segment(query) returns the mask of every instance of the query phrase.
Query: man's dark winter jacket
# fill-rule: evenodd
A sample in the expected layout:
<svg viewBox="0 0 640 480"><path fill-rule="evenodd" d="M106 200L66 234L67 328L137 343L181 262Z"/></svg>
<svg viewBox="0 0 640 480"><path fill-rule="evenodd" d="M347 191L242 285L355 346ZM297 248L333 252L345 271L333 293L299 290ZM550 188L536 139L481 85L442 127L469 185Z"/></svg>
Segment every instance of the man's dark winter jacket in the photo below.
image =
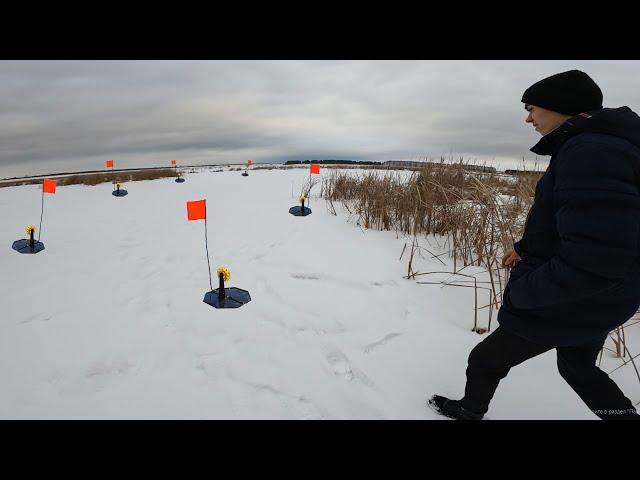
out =
<svg viewBox="0 0 640 480"><path fill-rule="evenodd" d="M628 320L640 307L640 118L626 106L614 109L604 109L575 116L546 136L530 150L539 155L552 155L549 167L537 185L534 204L530 210L522 239L515 244L515 250L523 258L512 270L498 317L499 324L507 330L538 343L552 345L575 345L605 335Z"/></svg>

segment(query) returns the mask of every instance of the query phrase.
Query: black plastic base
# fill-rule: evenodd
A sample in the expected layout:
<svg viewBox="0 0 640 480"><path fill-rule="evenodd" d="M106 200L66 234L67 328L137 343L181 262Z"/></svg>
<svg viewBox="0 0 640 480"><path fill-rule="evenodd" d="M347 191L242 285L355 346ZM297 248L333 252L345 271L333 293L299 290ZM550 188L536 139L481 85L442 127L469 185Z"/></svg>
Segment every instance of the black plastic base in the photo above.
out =
<svg viewBox="0 0 640 480"><path fill-rule="evenodd" d="M304 211L302 207L303 206L294 206L296 207L292 207L289 209L289 213L295 216L306 216L312 213L311 209L307 207L304 207Z"/></svg>
<svg viewBox="0 0 640 480"><path fill-rule="evenodd" d="M127 195L129 193L125 190L120 189L119 191L115 190L111 194L117 197L122 197Z"/></svg>
<svg viewBox="0 0 640 480"><path fill-rule="evenodd" d="M177 183L181 183L185 182L185 179L180 177L181 178L176 178L175 181Z"/></svg>
<svg viewBox="0 0 640 480"><path fill-rule="evenodd" d="M215 308L238 308L252 300L248 291L234 287L230 288L224 288L226 296L222 301L219 300L218 295L219 289L216 289L205 294L203 301Z"/></svg>
<svg viewBox="0 0 640 480"><path fill-rule="evenodd" d="M242 175L243 176L248 176L248 173L247 172L243 172Z"/></svg>
<svg viewBox="0 0 640 480"><path fill-rule="evenodd" d="M30 239L22 239L14 242L12 248L20 253L25 254L36 254L41 251L45 249L44 244L38 241L34 241L34 246L31 250L30 243Z"/></svg>

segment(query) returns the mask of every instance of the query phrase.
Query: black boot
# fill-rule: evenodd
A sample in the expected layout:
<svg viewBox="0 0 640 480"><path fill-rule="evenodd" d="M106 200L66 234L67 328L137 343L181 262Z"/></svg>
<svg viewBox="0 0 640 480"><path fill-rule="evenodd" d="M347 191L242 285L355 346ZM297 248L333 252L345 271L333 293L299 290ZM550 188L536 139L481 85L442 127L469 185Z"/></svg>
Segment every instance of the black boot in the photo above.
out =
<svg viewBox="0 0 640 480"><path fill-rule="evenodd" d="M433 395L428 401L428 406L438 413L447 417L458 420L481 420L485 414L482 413L475 413L465 408L456 400L451 400L445 397L437 395Z"/></svg>

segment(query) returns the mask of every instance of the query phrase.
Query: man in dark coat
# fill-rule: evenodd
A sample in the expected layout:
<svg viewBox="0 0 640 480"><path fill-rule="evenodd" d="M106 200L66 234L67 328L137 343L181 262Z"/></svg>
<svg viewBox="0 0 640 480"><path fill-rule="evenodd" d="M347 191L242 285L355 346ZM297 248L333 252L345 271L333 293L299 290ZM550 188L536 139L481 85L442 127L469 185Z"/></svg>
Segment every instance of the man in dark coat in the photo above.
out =
<svg viewBox="0 0 640 480"><path fill-rule="evenodd" d="M503 257L503 267L512 268L498 315L499 327L473 349L469 356L465 394L459 401L436 395L429 399L429 405L439 413L454 419L482 419L499 383L514 366L551 349L557 349L558 371L596 416L605 419L640 419L632 403L606 374L596 366L596 360L609 332L625 323L640 308L640 117L627 107L602 108L602 91L587 74L576 69L551 76L536 83L525 91L522 100L528 113L527 119L543 137L531 150L538 155L551 155L549 167L536 186L534 203L528 215L522 239Z"/></svg>

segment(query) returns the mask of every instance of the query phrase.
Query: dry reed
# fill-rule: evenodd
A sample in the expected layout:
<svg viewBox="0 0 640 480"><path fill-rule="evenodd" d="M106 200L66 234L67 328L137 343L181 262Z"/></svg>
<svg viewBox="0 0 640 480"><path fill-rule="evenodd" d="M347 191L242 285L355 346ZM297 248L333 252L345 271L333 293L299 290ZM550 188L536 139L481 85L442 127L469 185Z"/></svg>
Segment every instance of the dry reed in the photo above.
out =
<svg viewBox="0 0 640 480"><path fill-rule="evenodd" d="M172 168L155 169L132 171L125 171L105 172L86 174L76 174L65 176L54 176L58 186L64 186L80 184L94 186L101 183L118 182L122 183L126 182L150 180L169 177L177 177L177 172ZM36 179L29 179L0 182L0 187L5 187L36 184L41 184L43 180L41 177Z"/></svg>
<svg viewBox="0 0 640 480"><path fill-rule="evenodd" d="M464 276L460 271L469 266L482 267L489 277L489 287L478 287L474 280L474 288L487 290L490 295L489 305L476 306L475 310L489 308L489 328L480 328L474 317L474 331L489 331L492 313L500 305L502 290L509 272L501 268L500 259L521 235L527 213L532 203L536 183L541 175L506 175L494 172L470 171L465 163L449 164L442 161L438 164L428 163L419 170L399 172L366 171L357 173L334 171L322 181L322 196L328 201L331 212L336 212L334 203L341 203L350 214L357 217L358 223L367 229L390 230L413 236L406 279L428 274L413 271L412 264L415 250L428 250L418 244L418 236L443 237L454 264L452 275ZM448 282L422 282L464 287L462 281ZM442 262L437 255L430 255Z"/></svg>

